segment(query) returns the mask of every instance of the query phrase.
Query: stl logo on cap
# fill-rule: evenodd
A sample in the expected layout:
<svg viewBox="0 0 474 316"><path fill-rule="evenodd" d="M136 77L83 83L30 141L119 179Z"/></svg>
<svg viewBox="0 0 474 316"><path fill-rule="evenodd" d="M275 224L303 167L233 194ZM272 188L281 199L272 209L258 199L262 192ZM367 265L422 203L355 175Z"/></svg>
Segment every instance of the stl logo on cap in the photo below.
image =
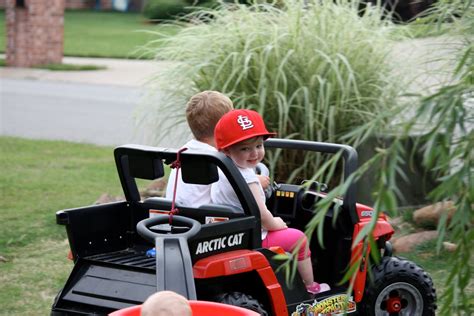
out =
<svg viewBox="0 0 474 316"><path fill-rule="evenodd" d="M247 130L245 129L253 128L254 127L253 122L247 117L249 116L239 115L237 119L237 123L242 127L242 130Z"/></svg>
<svg viewBox="0 0 474 316"><path fill-rule="evenodd" d="M237 143L254 137L261 136L265 139L275 135L275 133L270 133L266 128L263 119L259 113L253 110L235 109L223 115L216 125L214 132L215 142L217 149L221 150Z"/></svg>

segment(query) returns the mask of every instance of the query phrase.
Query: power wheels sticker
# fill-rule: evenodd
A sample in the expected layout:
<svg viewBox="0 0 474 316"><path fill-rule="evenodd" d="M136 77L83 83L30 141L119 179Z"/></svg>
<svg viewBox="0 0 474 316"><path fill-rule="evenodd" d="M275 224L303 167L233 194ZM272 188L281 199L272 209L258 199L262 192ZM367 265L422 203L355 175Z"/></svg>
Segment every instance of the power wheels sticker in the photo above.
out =
<svg viewBox="0 0 474 316"><path fill-rule="evenodd" d="M295 311L290 316L317 316L338 315L342 315L356 312L356 304L352 297L345 294L341 294L329 297L320 301L315 300L312 305L303 303L297 306Z"/></svg>

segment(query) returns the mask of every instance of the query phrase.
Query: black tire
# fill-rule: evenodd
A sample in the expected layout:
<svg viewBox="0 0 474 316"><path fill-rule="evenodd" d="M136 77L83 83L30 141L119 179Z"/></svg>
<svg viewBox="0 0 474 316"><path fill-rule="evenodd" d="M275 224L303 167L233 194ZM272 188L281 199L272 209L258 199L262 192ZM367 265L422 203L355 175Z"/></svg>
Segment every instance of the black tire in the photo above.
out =
<svg viewBox="0 0 474 316"><path fill-rule="evenodd" d="M372 267L372 279L367 281L363 299L359 306L360 315L377 316L413 315L426 316L434 316L436 308L436 292L431 278L421 267L410 261L396 257L384 257L379 265Z"/></svg>
<svg viewBox="0 0 474 316"><path fill-rule="evenodd" d="M248 309L256 312L262 315L267 316L268 314L261 303L256 299L249 295L239 292L229 292L231 293L226 293L218 295L215 299L216 302L225 304L232 305Z"/></svg>

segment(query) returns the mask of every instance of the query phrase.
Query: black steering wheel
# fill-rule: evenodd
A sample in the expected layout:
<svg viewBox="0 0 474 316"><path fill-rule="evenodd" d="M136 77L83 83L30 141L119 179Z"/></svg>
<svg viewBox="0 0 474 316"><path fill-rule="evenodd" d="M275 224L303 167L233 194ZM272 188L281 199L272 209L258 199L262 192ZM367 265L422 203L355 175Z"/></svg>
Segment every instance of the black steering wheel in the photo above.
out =
<svg viewBox="0 0 474 316"><path fill-rule="evenodd" d="M176 215L172 217L172 224L181 226L179 228L185 228L185 232L174 232L173 229L162 233L158 233L151 230L151 227L156 225L169 223L169 215L158 215L151 218L145 219L141 221L137 224L137 231L140 236L149 241L154 242L157 237L164 237L167 235L171 234L175 237L184 237L186 240L194 236L199 232L201 228L201 224L197 221L193 219L181 216Z"/></svg>

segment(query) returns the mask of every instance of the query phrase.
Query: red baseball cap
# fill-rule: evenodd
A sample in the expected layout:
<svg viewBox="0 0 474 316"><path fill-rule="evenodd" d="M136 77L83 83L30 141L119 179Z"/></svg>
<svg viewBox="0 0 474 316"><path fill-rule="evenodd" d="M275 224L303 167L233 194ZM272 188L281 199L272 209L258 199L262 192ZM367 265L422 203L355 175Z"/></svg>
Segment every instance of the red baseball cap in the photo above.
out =
<svg viewBox="0 0 474 316"><path fill-rule="evenodd" d="M258 112L251 110L238 109L226 113L218 122L214 131L214 136L217 149L220 150L228 147L237 143L254 137L261 136L265 139L272 136L276 135L276 133L270 133L266 128L262 118Z"/></svg>

